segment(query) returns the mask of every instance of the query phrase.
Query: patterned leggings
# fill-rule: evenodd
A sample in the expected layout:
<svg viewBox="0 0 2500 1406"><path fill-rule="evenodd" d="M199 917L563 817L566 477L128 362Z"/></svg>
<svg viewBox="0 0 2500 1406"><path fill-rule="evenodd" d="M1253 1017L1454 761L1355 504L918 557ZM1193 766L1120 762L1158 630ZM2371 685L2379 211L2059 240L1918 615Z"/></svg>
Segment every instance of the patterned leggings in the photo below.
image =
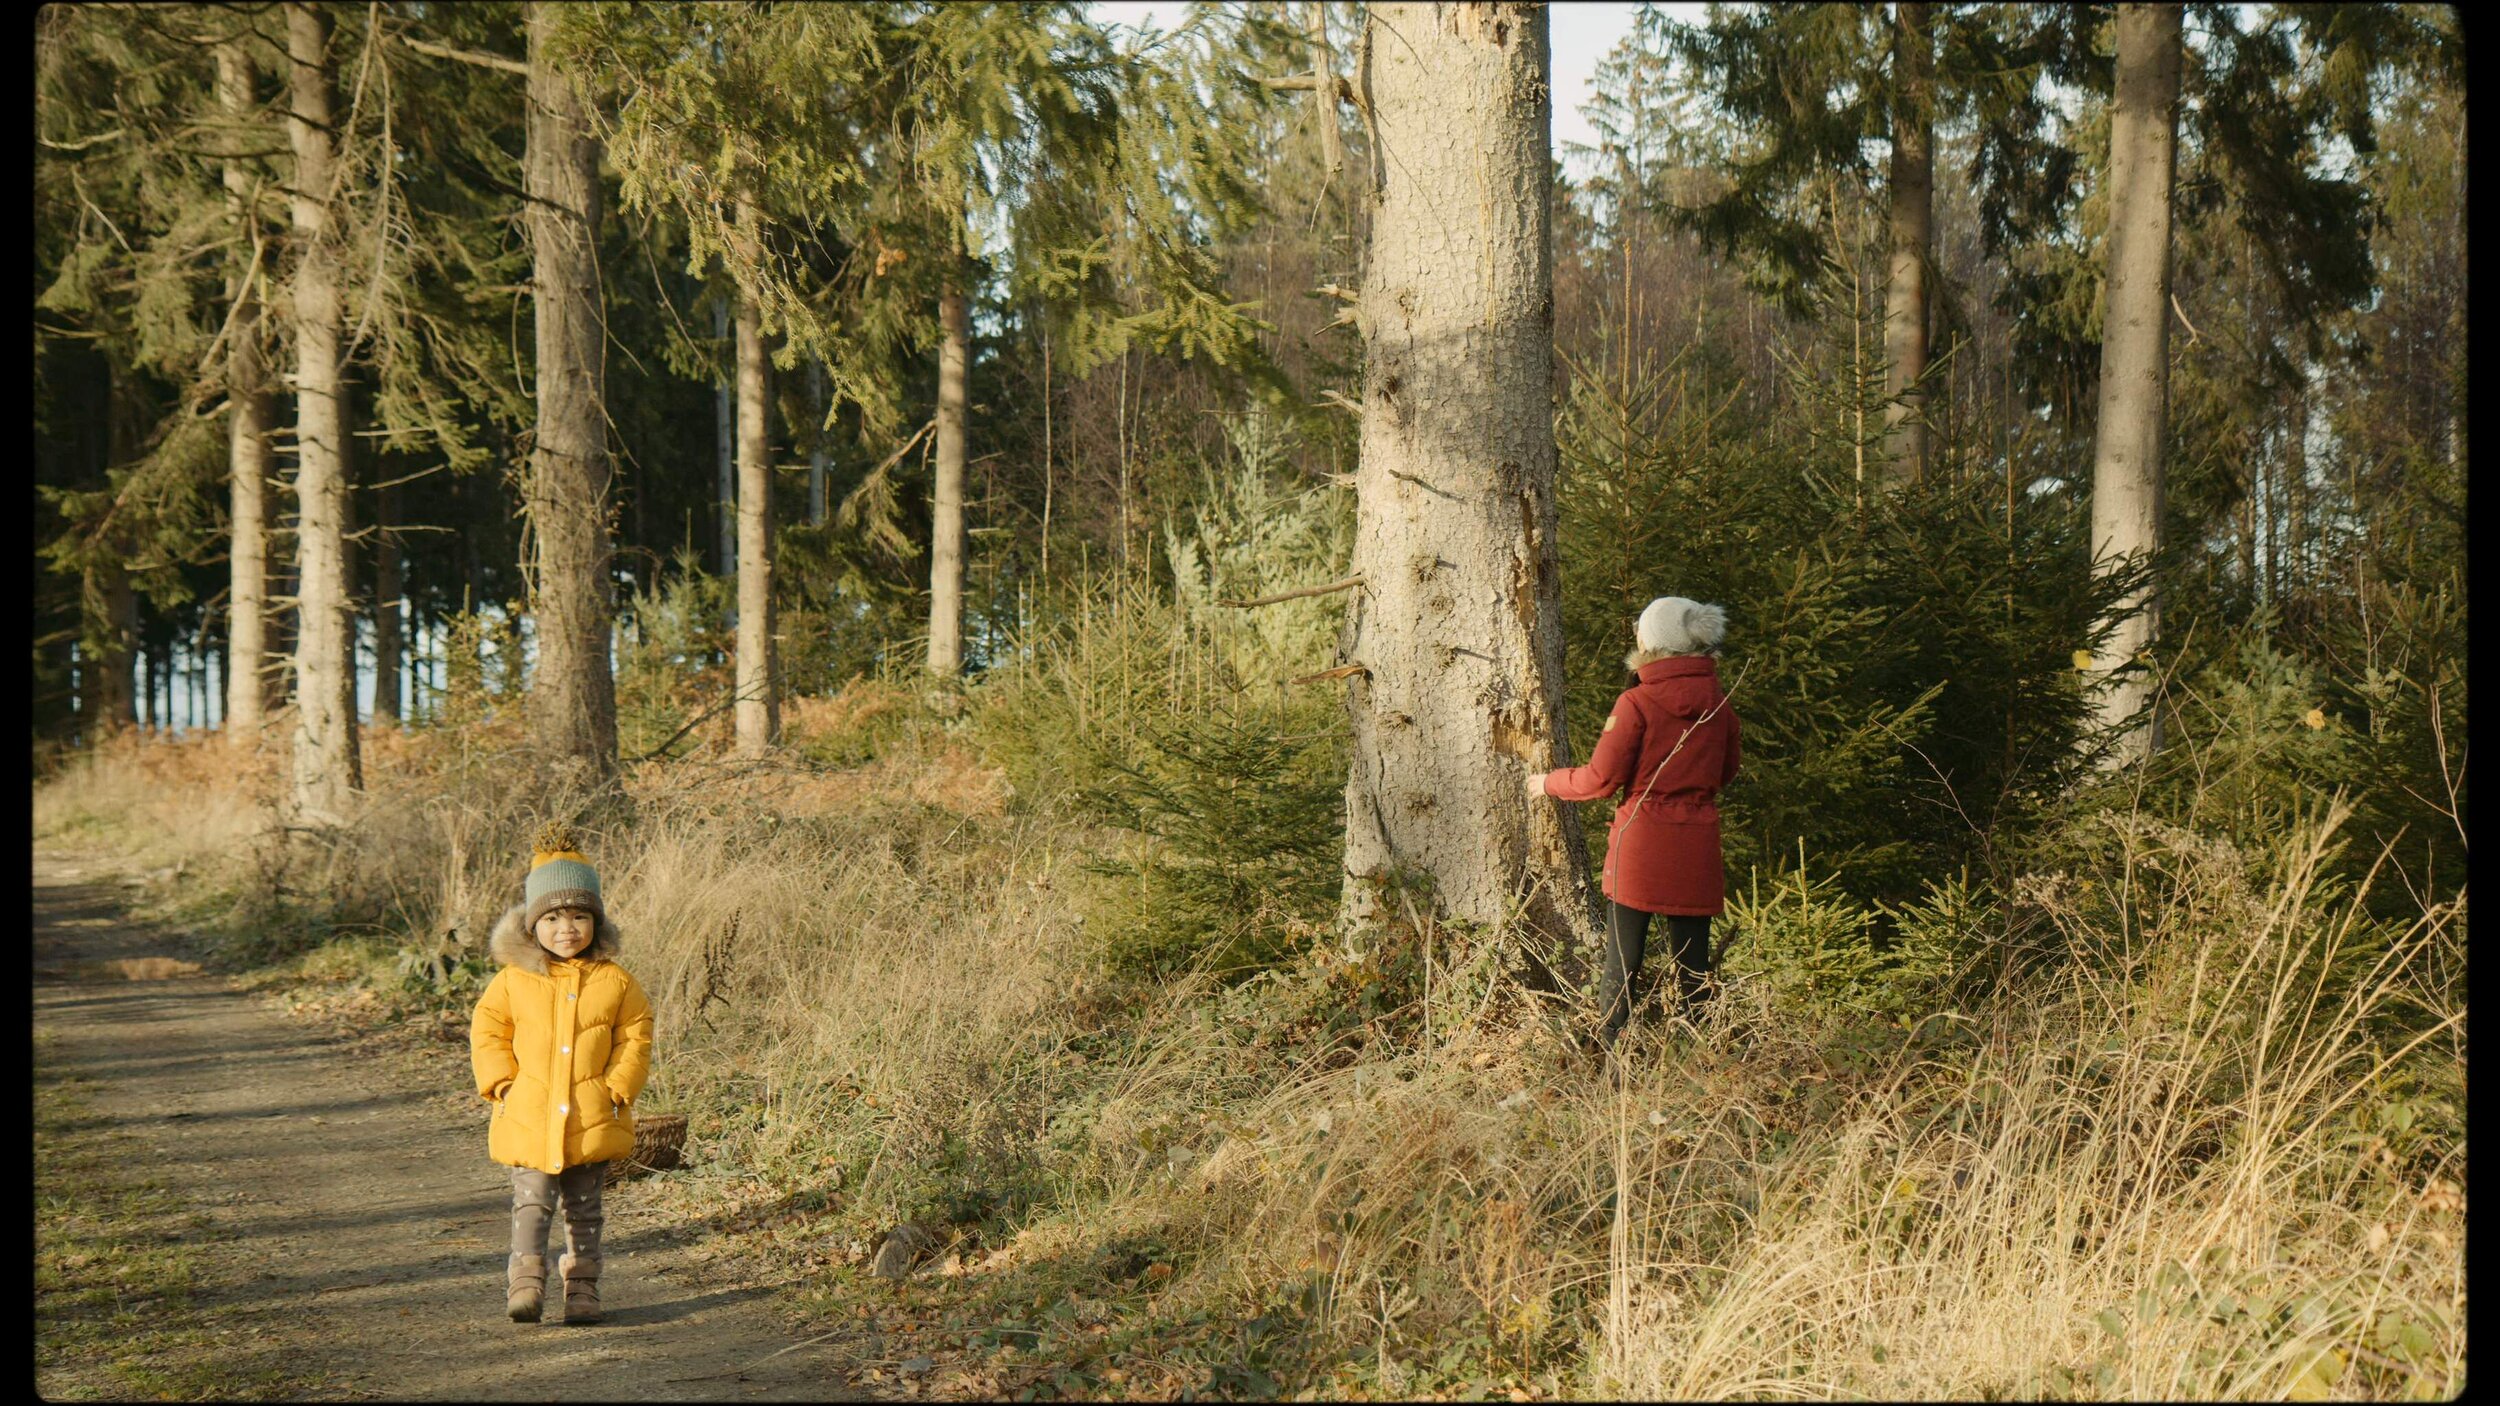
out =
<svg viewBox="0 0 2500 1406"><path fill-rule="evenodd" d="M541 1256L546 1250L551 1218L561 1204L565 1244L564 1271L576 1278L597 1278L601 1261L600 1236L604 1220L602 1197L606 1162L569 1167L558 1176L527 1168L510 1169L513 1188L511 1250L513 1256Z"/></svg>

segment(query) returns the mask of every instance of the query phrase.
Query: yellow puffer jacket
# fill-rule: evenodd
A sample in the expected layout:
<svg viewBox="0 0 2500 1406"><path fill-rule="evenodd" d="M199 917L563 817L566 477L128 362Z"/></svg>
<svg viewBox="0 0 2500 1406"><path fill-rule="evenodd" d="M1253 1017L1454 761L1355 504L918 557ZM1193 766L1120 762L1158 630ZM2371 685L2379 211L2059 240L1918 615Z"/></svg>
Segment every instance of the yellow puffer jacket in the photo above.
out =
<svg viewBox="0 0 2500 1406"><path fill-rule="evenodd" d="M556 1174L571 1166L623 1158L634 1148L631 1106L648 1077L652 1054L653 1013L641 987L614 959L619 934L602 916L592 943L573 959L556 959L523 928L524 908L516 905L499 920L488 942L491 955L504 964L473 1010L470 1039L476 1088L495 1105L490 1124L490 1156L498 1163Z"/></svg>

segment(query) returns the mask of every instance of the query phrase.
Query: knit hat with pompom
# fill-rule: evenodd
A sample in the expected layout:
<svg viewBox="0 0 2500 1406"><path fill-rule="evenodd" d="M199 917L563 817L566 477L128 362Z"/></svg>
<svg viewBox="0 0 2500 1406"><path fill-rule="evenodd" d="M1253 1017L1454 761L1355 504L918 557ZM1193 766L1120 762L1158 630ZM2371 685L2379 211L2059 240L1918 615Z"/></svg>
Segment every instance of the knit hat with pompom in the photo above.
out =
<svg viewBox="0 0 2500 1406"><path fill-rule="evenodd" d="M1723 607L1679 597L1663 597L1652 600L1638 618L1636 634L1640 650L1677 655L1689 655L1715 652L1724 638L1726 615Z"/></svg>
<svg viewBox="0 0 2500 1406"><path fill-rule="evenodd" d="M532 927L546 913L556 908L575 907L589 910L595 918L604 919L598 873L581 851L573 830L558 822L550 822L540 830L525 885L526 925Z"/></svg>

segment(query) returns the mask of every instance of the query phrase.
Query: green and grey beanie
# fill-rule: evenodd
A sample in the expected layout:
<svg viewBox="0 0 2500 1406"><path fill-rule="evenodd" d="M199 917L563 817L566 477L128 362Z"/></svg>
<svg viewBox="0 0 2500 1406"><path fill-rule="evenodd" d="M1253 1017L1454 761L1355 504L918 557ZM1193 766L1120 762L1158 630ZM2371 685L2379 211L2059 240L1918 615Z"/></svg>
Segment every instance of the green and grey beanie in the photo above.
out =
<svg viewBox="0 0 2500 1406"><path fill-rule="evenodd" d="M552 822L540 830L525 887L525 929L533 929L540 916L560 907L583 907L603 922L605 917L597 871L581 851L571 828Z"/></svg>

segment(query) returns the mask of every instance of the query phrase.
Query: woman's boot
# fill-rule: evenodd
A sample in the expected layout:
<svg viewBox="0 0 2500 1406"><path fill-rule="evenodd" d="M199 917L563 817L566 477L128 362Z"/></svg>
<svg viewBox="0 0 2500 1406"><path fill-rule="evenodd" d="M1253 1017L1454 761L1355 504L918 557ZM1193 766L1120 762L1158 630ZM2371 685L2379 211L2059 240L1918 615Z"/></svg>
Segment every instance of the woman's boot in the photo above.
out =
<svg viewBox="0 0 2500 1406"><path fill-rule="evenodd" d="M545 1274L544 1257L515 1255L508 1258L508 1316L514 1322L538 1322L542 1319Z"/></svg>

